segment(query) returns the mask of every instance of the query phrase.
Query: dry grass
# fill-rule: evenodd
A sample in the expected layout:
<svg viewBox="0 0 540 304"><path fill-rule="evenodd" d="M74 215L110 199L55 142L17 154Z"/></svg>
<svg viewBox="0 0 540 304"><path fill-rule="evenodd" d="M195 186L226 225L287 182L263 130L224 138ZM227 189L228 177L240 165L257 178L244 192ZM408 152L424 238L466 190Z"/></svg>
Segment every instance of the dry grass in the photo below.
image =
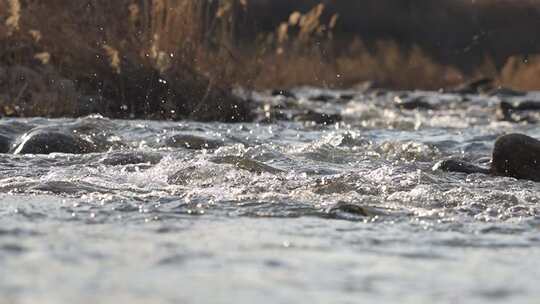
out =
<svg viewBox="0 0 540 304"><path fill-rule="evenodd" d="M358 38L352 39L336 31L342 18L322 3L303 11L294 11L270 32L259 32L255 41L247 41L241 35L246 29L243 21L249 14L249 0L226 0L214 1L192 0L95 0L91 1L43 0L26 1L14 0L0 0L0 67L27 67L12 74L24 76L25 81L5 78L3 86L0 72L0 112L16 111L24 115L68 115L76 110L72 100L75 95L87 94L90 88L106 91L119 98L111 104L97 106L113 111L127 103L134 113L136 108L147 109L150 105L139 106L133 103L119 79L147 69L154 69L178 81L179 90L185 93L187 100L207 100L213 87L238 85L256 89L310 85L337 87L349 87L365 81L373 81L379 85L392 88L409 88L436 89L455 85L471 77L482 75L494 77L502 85L520 89L540 89L540 56L529 56L528 60L512 56L501 69L488 57L470 72L464 72L457 68L437 61L418 45L402 45L390 40L380 40L369 45ZM62 82L64 86L56 87L50 84ZM10 105L18 109L5 109ZM171 106L172 111L180 109Z"/></svg>
<svg viewBox="0 0 540 304"><path fill-rule="evenodd" d="M356 42L352 43L349 51L336 57L329 57L325 51L320 49L300 55L296 52L280 51L276 54L261 56L256 63L251 64L253 67L257 65L261 67L260 73L252 81L255 87L261 88L278 87L288 87L300 84L333 87L351 87L369 80L378 86L399 89L421 88L426 89L437 89L462 83L465 77L460 71L455 68L438 64L417 47L407 50L401 49L395 42L380 40L373 51L369 51L359 39Z"/></svg>
<svg viewBox="0 0 540 304"><path fill-rule="evenodd" d="M234 13L242 3L235 0L221 1L219 6L211 7L210 2L194 0L97 0L84 2L63 0L21 2L17 0L0 0L0 68L6 71L3 80L0 72L0 106L20 115L73 115L79 105L77 100L92 94L93 110L110 116L125 110L132 118L152 111L159 113L158 117L178 117L179 113L199 108L199 104L217 102L209 99L213 97L221 100L226 97L227 83L222 80L220 69L202 70L198 62L207 57L215 60L223 56L221 45L229 33ZM62 89L53 86L61 82L72 84L63 87L72 92L66 96L51 93ZM175 79L174 83L160 84L158 75ZM178 98L184 100L183 104L178 104ZM175 96L171 96L171 89L175 90ZM145 90L146 85L154 86ZM106 101L101 96L110 97Z"/></svg>
<svg viewBox="0 0 540 304"><path fill-rule="evenodd" d="M508 59L497 78L500 84L517 89L524 90L540 90L540 55L537 55L526 58L519 56L513 56Z"/></svg>

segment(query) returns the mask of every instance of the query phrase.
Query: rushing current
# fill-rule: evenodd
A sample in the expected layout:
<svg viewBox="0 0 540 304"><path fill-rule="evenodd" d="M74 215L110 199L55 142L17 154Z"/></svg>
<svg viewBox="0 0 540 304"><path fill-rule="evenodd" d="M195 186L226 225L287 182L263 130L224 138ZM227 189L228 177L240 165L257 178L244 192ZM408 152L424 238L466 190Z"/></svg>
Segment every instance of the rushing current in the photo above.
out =
<svg viewBox="0 0 540 304"><path fill-rule="evenodd" d="M496 120L497 105L502 102L540 101L540 94L532 92L520 97L445 94L438 92L358 92L300 88L294 91L297 99L256 92L251 97L262 112L277 108L284 119L237 124L112 120L98 116L75 119L1 119L0 131L16 139L35 127L56 126L108 144L105 152L85 154L0 155L0 303L439 303L535 303L540 296L540 183L481 174L450 173L436 170L436 163L452 156L488 166L493 143L501 134L517 132L540 138L540 114L528 112L520 123ZM343 120L324 124L288 118L306 110L342 115ZM398 102L421 100L420 108L403 109Z"/></svg>

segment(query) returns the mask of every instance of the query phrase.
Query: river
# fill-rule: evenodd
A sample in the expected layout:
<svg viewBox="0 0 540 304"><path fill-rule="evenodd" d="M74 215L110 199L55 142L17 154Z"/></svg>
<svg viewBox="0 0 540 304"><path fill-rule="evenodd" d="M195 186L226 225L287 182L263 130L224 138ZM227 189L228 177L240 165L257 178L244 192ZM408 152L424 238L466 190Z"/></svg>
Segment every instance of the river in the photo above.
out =
<svg viewBox="0 0 540 304"><path fill-rule="evenodd" d="M75 119L1 119L0 129L16 138L34 127L52 126L65 128L111 144L105 152L85 154L16 155L2 154L0 161L0 303L17 303L374 303L535 303L540 296L540 266L540 183L478 174L451 173L434 170L438 161L455 156L479 164L488 164L494 140L501 134L517 132L540 138L540 124L516 123L495 120L496 105L503 99L511 101L540 100L540 94L534 92L518 97L467 95L433 92L384 92L374 93L298 88L294 100L259 92L250 97L257 103L273 108L285 104L284 116L299 109L341 114L343 120L325 125L291 120L236 124L111 120L98 116ZM170 136L182 134L209 141L200 148L171 143ZM402 110L395 101L416 99L428 105L423 109ZM537 112L527 113L529 121L540 118Z"/></svg>

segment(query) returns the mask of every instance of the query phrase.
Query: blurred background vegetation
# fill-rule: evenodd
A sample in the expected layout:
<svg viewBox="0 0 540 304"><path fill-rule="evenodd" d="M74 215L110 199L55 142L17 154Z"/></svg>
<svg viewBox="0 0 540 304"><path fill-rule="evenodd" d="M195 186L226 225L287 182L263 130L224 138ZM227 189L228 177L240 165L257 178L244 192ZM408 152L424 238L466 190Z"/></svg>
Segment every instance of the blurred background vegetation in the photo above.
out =
<svg viewBox="0 0 540 304"><path fill-rule="evenodd" d="M540 3L535 0L365 0L361 1L339 0L83 0L0 0L0 112L4 115L42 115L46 116L79 115L96 112L122 117L191 118L207 120L216 119L203 113L219 104L236 110L226 114L241 120L243 104L230 95L230 89L236 86L251 89L286 88L301 85L329 87L353 87L369 81L376 86L394 89L437 89L451 87L468 80L483 77L493 78L498 85L527 90L540 89L540 36L536 34L540 26Z"/></svg>

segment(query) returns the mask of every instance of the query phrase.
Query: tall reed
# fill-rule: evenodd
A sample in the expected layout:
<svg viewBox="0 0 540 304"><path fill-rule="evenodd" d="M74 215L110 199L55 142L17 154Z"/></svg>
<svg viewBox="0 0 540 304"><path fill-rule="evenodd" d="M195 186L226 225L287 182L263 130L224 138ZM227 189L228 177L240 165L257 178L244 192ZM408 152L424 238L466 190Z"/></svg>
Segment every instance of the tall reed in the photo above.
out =
<svg viewBox="0 0 540 304"><path fill-rule="evenodd" d="M362 81L374 80L382 85L398 88L424 88L435 89L456 84L471 75L451 66L438 63L418 46L404 46L389 40L381 40L368 46L359 37L345 42L335 39L341 34L335 32L342 18L331 11L329 3L324 1L303 11L294 11L272 32L258 32L257 39L246 41L242 34L246 30L244 21L253 0L94 0L85 2L62 0L38 0L23 2L16 0L0 0L0 64L22 63L36 60L53 66L68 78L97 74L96 67L106 64L113 73L125 72L123 66L128 59L142 65L153 67L162 72L180 73L187 70L205 75L213 83L235 84L260 88L303 85L350 86ZM540 78L537 74L538 60L533 55L528 62L517 57L509 59L505 67L501 69L478 62L477 74L488 74L498 79L501 84L521 88L540 88ZM249 20L251 25L257 20Z"/></svg>

